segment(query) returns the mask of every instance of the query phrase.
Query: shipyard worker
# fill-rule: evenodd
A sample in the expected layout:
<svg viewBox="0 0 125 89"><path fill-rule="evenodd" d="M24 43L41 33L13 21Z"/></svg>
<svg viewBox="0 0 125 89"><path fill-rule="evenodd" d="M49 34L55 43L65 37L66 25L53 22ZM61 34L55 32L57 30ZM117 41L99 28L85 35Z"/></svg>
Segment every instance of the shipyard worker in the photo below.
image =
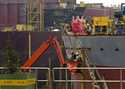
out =
<svg viewBox="0 0 125 89"><path fill-rule="evenodd" d="M79 53L74 51L70 54L72 55L71 59L75 61L77 61L79 54Z"/></svg>
<svg viewBox="0 0 125 89"><path fill-rule="evenodd" d="M71 34L71 29L69 28L71 28L69 24L65 24L64 27L64 33L69 34Z"/></svg>
<svg viewBox="0 0 125 89"><path fill-rule="evenodd" d="M71 53L71 58L72 60L76 59L76 55L74 51Z"/></svg>
<svg viewBox="0 0 125 89"><path fill-rule="evenodd" d="M77 50L75 53L75 51L71 53L71 58L72 60L77 62L81 62L81 56L79 52Z"/></svg>
<svg viewBox="0 0 125 89"><path fill-rule="evenodd" d="M75 53L76 57L75 61L80 62L81 62L81 56L79 52L78 51Z"/></svg>
<svg viewBox="0 0 125 89"><path fill-rule="evenodd" d="M67 66L69 71L71 75L71 80L81 80L82 73L81 75L82 72L78 69L79 62L73 61L71 60L67 62ZM81 83L77 82L73 82L73 85L74 89L80 89L81 88L79 84Z"/></svg>
<svg viewBox="0 0 125 89"><path fill-rule="evenodd" d="M122 31L121 26L120 28L117 24L116 26L116 29L115 34L117 35L121 35L122 33Z"/></svg>
<svg viewBox="0 0 125 89"><path fill-rule="evenodd" d="M86 23L86 30L89 35L91 34L92 30L92 26L88 23Z"/></svg>
<svg viewBox="0 0 125 89"><path fill-rule="evenodd" d="M116 35L121 35L122 34L122 30L119 26L116 30Z"/></svg>
<svg viewBox="0 0 125 89"><path fill-rule="evenodd" d="M67 66L69 71L71 72L69 73L73 73L73 74L77 72L77 67L78 63L71 60L67 62Z"/></svg>

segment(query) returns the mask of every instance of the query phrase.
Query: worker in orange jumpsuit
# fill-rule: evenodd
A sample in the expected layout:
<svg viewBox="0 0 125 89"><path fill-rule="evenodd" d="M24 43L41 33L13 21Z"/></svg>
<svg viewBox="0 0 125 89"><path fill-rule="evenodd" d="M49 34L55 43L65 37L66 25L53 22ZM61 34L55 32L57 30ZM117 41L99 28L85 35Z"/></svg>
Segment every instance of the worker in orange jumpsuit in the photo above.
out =
<svg viewBox="0 0 125 89"><path fill-rule="evenodd" d="M77 72L77 68L78 62L73 61L69 61L67 64L68 70L72 73L73 73Z"/></svg>
<svg viewBox="0 0 125 89"><path fill-rule="evenodd" d="M68 70L70 71L71 75L71 80L81 80L81 73L79 73L77 67L79 63L80 62L74 61L69 61L67 64ZM72 82L73 86L73 89L81 89L81 87L80 82L76 82L74 81Z"/></svg>

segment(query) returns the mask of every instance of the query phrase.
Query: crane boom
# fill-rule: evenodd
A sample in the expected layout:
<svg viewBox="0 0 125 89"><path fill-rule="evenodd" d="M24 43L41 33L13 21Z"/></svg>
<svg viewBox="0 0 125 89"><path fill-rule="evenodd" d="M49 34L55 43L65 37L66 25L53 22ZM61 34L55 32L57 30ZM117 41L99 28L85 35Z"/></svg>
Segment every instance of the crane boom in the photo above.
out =
<svg viewBox="0 0 125 89"><path fill-rule="evenodd" d="M57 55L60 63L62 66L65 62L64 61L63 53L62 53L60 45L56 38L57 37L50 37L47 41L43 42L37 50L36 48L36 51L32 54L31 58L28 58L25 63L21 66L22 68L26 67L30 68L39 58L41 56L45 53L50 46L54 47L56 50Z"/></svg>

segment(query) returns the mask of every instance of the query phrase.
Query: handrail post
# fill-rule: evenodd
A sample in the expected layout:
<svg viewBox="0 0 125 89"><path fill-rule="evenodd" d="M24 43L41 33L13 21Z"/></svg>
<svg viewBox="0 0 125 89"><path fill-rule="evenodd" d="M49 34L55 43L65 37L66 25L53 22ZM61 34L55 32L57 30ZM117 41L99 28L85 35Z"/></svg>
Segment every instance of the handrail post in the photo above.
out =
<svg viewBox="0 0 125 89"><path fill-rule="evenodd" d="M122 77L123 79L122 73L122 69L120 69L120 89L123 89L123 80Z"/></svg>
<svg viewBox="0 0 125 89"><path fill-rule="evenodd" d="M65 86L66 84L66 89L68 89L68 84L67 79L68 81L67 69L65 69L65 74L66 78L66 82Z"/></svg>
<svg viewBox="0 0 125 89"><path fill-rule="evenodd" d="M48 78L49 76L48 81L48 85L49 89L52 89L52 84L51 71L51 67L48 71Z"/></svg>

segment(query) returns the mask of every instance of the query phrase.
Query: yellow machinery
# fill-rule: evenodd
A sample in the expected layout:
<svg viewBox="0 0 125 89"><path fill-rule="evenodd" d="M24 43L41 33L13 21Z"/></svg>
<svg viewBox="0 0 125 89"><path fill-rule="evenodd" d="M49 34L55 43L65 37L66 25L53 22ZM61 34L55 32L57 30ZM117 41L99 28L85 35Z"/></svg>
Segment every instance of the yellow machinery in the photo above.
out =
<svg viewBox="0 0 125 89"><path fill-rule="evenodd" d="M16 26L16 30L19 31L34 31L34 26L29 24L30 25L26 24L17 24Z"/></svg>
<svg viewBox="0 0 125 89"><path fill-rule="evenodd" d="M92 19L93 23L93 27L92 34L107 34L109 31L108 32L109 28L113 27L112 26L112 20L110 19L106 16L101 16L99 17L93 17Z"/></svg>

